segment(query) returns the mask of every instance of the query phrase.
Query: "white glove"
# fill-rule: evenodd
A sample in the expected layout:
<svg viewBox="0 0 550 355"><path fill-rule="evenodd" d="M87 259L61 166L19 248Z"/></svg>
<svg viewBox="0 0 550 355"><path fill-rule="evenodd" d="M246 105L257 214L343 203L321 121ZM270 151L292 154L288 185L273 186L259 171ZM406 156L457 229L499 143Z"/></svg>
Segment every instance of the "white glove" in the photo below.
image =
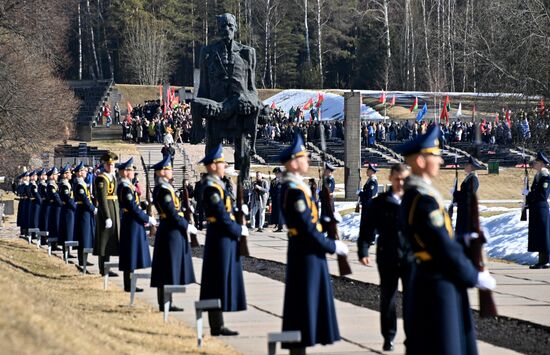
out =
<svg viewBox="0 0 550 355"><path fill-rule="evenodd" d="M148 224L152 226L157 225L157 221L156 220L153 216L149 216Z"/></svg>
<svg viewBox="0 0 550 355"><path fill-rule="evenodd" d="M96 207L93 212L94 215L97 215L98 211L98 210Z"/></svg>
<svg viewBox="0 0 550 355"><path fill-rule="evenodd" d="M187 230L187 234L190 235L196 235L198 232L197 228L193 225L192 224L188 224Z"/></svg>
<svg viewBox="0 0 550 355"><path fill-rule="evenodd" d="M362 190L360 189L359 189L356 191L356 195L359 196Z"/></svg>
<svg viewBox="0 0 550 355"><path fill-rule="evenodd" d="M249 236L249 231L247 227L248 226L242 225L241 237L242 236Z"/></svg>
<svg viewBox="0 0 550 355"><path fill-rule="evenodd" d="M524 196L528 195L529 191L528 189L523 189L522 192L523 197Z"/></svg>
<svg viewBox="0 0 550 355"><path fill-rule="evenodd" d="M338 212L334 212L334 220L338 223L340 223L341 222L343 218L342 217Z"/></svg>
<svg viewBox="0 0 550 355"><path fill-rule="evenodd" d="M486 269L485 271L481 272L478 273L478 280L476 286L478 288L482 290L494 290L496 287L496 281L490 274Z"/></svg>
<svg viewBox="0 0 550 355"><path fill-rule="evenodd" d="M248 216L249 214L249 210L248 205L244 204L241 207L241 212L242 210L243 214Z"/></svg>
<svg viewBox="0 0 550 355"><path fill-rule="evenodd" d="M335 248L335 253L338 255L347 255L349 252L348 246L343 242L339 240L336 240L335 242L336 250Z"/></svg>
<svg viewBox="0 0 550 355"><path fill-rule="evenodd" d="M106 218L105 224L105 228L108 229L112 228L113 222L112 224L112 219L108 218L107 220Z"/></svg>
<svg viewBox="0 0 550 355"><path fill-rule="evenodd" d="M473 233L468 233L463 236L464 242L468 248L470 246L471 242L473 239L477 239L479 237L478 233L472 232Z"/></svg>

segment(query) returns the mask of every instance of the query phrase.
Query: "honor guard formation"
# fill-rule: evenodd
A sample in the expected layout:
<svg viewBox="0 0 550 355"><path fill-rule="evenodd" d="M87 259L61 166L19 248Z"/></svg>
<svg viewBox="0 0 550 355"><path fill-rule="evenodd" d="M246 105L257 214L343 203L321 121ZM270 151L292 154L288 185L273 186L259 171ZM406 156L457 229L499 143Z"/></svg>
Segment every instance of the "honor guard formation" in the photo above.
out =
<svg viewBox="0 0 550 355"><path fill-rule="evenodd" d="M396 148L406 161L390 166L388 179L391 185L385 192L380 192L376 166L366 165L367 182L357 191L360 216L359 237L357 241L358 258L361 265L373 266L368 250L376 243L376 262L380 279L380 325L384 351L392 351L397 330L397 285L401 281L403 295L402 310L407 354L477 354L476 331L467 291L474 287L480 290L480 315L497 315L491 293L497 282L484 267L482 248L486 236L480 227L477 193L480 183L475 171L483 167L471 156L464 168L466 175L459 188L456 180L451 207L448 211L440 193L432 186L442 164L439 127L435 124L424 134ZM155 184L151 200L142 200L133 182L136 172L133 158L117 164L118 157L110 152L101 157L100 172L94 176L84 164L29 171L19 175L17 224L23 236L36 238L38 243L64 252L68 258L75 258L66 242L78 241L78 267L84 270L90 265L86 257L88 251L97 256L101 275L118 276L107 266L112 256L118 256L125 291L131 292L131 275L137 270L151 267L151 287L157 288L159 310L163 311L167 297L170 302L170 311L183 311L165 293L165 286L181 286L196 283L192 259L192 239L198 232L193 220L185 215L186 203L171 184L173 174L170 154L149 169L154 171ZM280 233L286 225L288 241L282 323L282 333L297 331L301 337L281 344L293 354L305 354L307 346L332 344L346 336L339 331L332 283L327 262L327 253L338 257L341 275L350 274L344 267L349 250L346 244L338 239L337 225L343 218L334 210L335 168L326 162L318 187L315 180L306 183L305 176L309 170L309 159L301 133L296 133L292 144L279 155L281 166L272 170L276 177L268 183L258 173L251 186L252 226L258 213L260 231L264 223L267 195L272 199L271 222ZM249 229L238 216L249 213L239 197L240 185L234 192L226 173L226 164L220 143L200 161L206 172L194 190L199 219L207 221L200 286L200 301L219 300L219 308L207 310L211 336L236 336L240 333L225 324L224 313L247 311L247 302L242 264ZM531 165L537 172L530 187L526 184L524 210L529 212L528 251L539 252L539 260L531 269L550 269L550 222L548 201L550 178L547 166L550 162L541 151ZM456 224L454 230L449 213L457 206ZM155 242L151 257L147 230ZM154 205L158 219L154 217L147 204Z"/></svg>

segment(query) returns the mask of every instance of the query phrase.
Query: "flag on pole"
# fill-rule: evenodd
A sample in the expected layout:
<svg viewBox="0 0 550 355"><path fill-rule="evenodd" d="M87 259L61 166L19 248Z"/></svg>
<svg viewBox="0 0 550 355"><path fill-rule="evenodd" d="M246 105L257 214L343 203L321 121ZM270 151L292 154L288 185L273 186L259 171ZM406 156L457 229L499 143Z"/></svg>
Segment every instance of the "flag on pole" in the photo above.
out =
<svg viewBox="0 0 550 355"><path fill-rule="evenodd" d="M445 102L446 104L447 113L450 113L451 110L451 106L449 96L446 96Z"/></svg>
<svg viewBox="0 0 550 355"><path fill-rule="evenodd" d="M271 109L275 109L276 107L276 105L274 101L273 101L271 105Z"/></svg>
<svg viewBox="0 0 550 355"><path fill-rule="evenodd" d="M415 100L413 104L410 108L410 112L411 112L418 109L418 97L415 97Z"/></svg>
<svg viewBox="0 0 550 355"><path fill-rule="evenodd" d="M462 116L462 109L461 102L460 102L456 113L456 117L459 118Z"/></svg>
<svg viewBox="0 0 550 355"><path fill-rule="evenodd" d="M162 86L163 85L159 85L159 97L160 103L162 106L163 100L163 96L162 91L163 93Z"/></svg>
<svg viewBox="0 0 550 355"><path fill-rule="evenodd" d="M133 108L130 102L128 100L127 103L127 109L128 113L126 114L131 115L132 111L133 113Z"/></svg>
<svg viewBox="0 0 550 355"><path fill-rule="evenodd" d="M324 100L324 96L320 91L318 94L316 106L318 108L320 108Z"/></svg>
<svg viewBox="0 0 550 355"><path fill-rule="evenodd" d="M380 95L379 102L383 104L386 103L386 95L385 91L382 90L381 97Z"/></svg>
<svg viewBox="0 0 550 355"><path fill-rule="evenodd" d="M311 108L313 105L313 98L310 98L303 107L303 110L307 110L311 109Z"/></svg>
<svg viewBox="0 0 550 355"><path fill-rule="evenodd" d="M495 119L495 125L498 125L499 123L499 113L497 113Z"/></svg>
<svg viewBox="0 0 550 355"><path fill-rule="evenodd" d="M448 105L447 107L448 103L448 95L447 98L446 97L440 116L440 121L445 120L445 123L448 123L449 121Z"/></svg>
<svg viewBox="0 0 550 355"><path fill-rule="evenodd" d="M506 113L505 117L506 121L506 123L510 129L511 127L511 110L507 110Z"/></svg>
<svg viewBox="0 0 550 355"><path fill-rule="evenodd" d="M391 106L395 106L396 102L396 98L395 93L392 97L391 103L390 104Z"/></svg>
<svg viewBox="0 0 550 355"><path fill-rule="evenodd" d="M418 113L416 119L416 121L420 122L425 114L426 114L428 109L427 107L427 103L424 103L423 107Z"/></svg>

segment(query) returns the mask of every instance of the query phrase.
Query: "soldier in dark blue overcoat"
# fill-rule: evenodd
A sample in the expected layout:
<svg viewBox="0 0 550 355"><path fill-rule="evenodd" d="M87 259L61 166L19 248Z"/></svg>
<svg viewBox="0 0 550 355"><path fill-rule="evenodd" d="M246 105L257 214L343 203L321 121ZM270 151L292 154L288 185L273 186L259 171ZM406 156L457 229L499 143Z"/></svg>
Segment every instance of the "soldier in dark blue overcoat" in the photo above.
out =
<svg viewBox="0 0 550 355"><path fill-rule="evenodd" d="M465 171L467 175L461 184L460 188L461 189L453 192L453 198L457 205L457 216L455 230L455 234L459 235L468 232L468 221L471 215L471 212L468 203L471 194L476 194L479 187L479 180L475 171L477 169L481 169L484 167L470 156L468 162L465 166Z"/></svg>
<svg viewBox="0 0 550 355"><path fill-rule="evenodd" d="M333 174L335 167L329 163L325 163L324 166L323 177L323 181L319 183L321 183L322 185L317 188L322 189L323 184L326 185L328 188L331 195L335 194L334 193L335 187L335 180ZM320 212L320 216L324 216L326 208L325 203L322 199L322 196L318 196L318 201L321 207ZM330 207L334 209L334 206ZM334 198L332 201L334 202Z"/></svg>
<svg viewBox="0 0 550 355"><path fill-rule="evenodd" d="M39 176L38 191L41 198L41 205L40 210L39 223L38 227L40 231L41 238L40 239L40 244L46 243L46 237L45 235L48 231L48 226L50 205L47 193L47 184L48 178L47 174L48 170L46 169L42 169Z"/></svg>
<svg viewBox="0 0 550 355"><path fill-rule="evenodd" d="M431 180L438 175L440 165L444 162L440 155L439 141L440 131L436 124L428 129L426 133L398 147L398 151L404 156L407 164L411 166L412 175L405 180L405 192L401 205L401 218L404 232L410 244L416 260L408 294L406 317L409 323L406 347L406 354L438 354L455 355L477 354L476 335L467 293L467 289L475 286L482 289L494 289L496 283L488 271L478 272L473 263L467 256L465 250L472 235L463 235L460 241L454 238L451 221L448 215L441 195L432 185Z"/></svg>
<svg viewBox="0 0 550 355"><path fill-rule="evenodd" d="M76 204L74 236L79 243L78 250L78 257L79 265L83 266L83 249L87 248L88 249L93 248L94 244L95 230L95 222L94 215L97 214L97 208L93 205L90 191L87 184L84 179L87 175L87 169L81 161L74 169L73 172L76 176L76 180L74 186L74 199Z"/></svg>
<svg viewBox="0 0 550 355"><path fill-rule="evenodd" d="M16 191L19 201L18 208L17 221L16 219L17 224L20 228L20 233L23 237L27 234L28 214L28 204L29 200L28 198L27 189L29 182L29 172L25 172L18 176L20 182Z"/></svg>
<svg viewBox="0 0 550 355"><path fill-rule="evenodd" d="M364 185L362 190L358 191L358 194L361 206L360 230L359 235L365 235L365 228L367 221L368 207L374 197L375 198L378 194L378 183L376 175L377 169L369 163L367 166L367 173L368 179Z"/></svg>
<svg viewBox="0 0 550 355"><path fill-rule="evenodd" d="M539 252L539 262L529 267L532 269L546 269L550 268L550 262L549 258L550 250L550 220L548 199L550 192L550 177L548 169L545 166L550 163L547 157L541 152L539 152L533 166L537 171L532 184L531 188L526 197L526 201L529 211L528 248L528 252Z"/></svg>
<svg viewBox="0 0 550 355"><path fill-rule="evenodd" d="M61 212L62 202L59 195L59 188L57 183L59 175L59 170L54 166L47 174L49 178L47 188L47 194L50 208L49 212L48 229L48 234L49 238L59 238L60 218ZM53 249L57 249L57 243L52 243Z"/></svg>
<svg viewBox="0 0 550 355"><path fill-rule="evenodd" d="M274 232L283 232L284 219L282 215L281 202L280 195L281 197L282 181L282 173L281 168L277 167L272 170L276 175L271 184L269 193L271 200L272 206L270 223L276 225L276 229Z"/></svg>
<svg viewBox="0 0 550 355"><path fill-rule="evenodd" d="M28 189L29 205L29 211L28 228L33 229L38 228L39 224L40 210L40 196L38 192L38 186L36 182L37 180L37 170L33 170L35 171L31 171L29 176L30 180Z"/></svg>
<svg viewBox="0 0 550 355"><path fill-rule="evenodd" d="M212 335L238 335L238 332L230 330L224 326L223 312L233 312L246 310L247 306L245 293L241 259L239 252L239 237L248 235L248 230L246 226L242 226L236 222L232 212L233 208L230 195L222 179L225 175L226 164L222 152L221 144L207 154L201 161L208 173L203 186L203 201L207 223L208 221L204 250L200 299L220 299L222 307L221 311L209 311L209 321Z"/></svg>
<svg viewBox="0 0 550 355"><path fill-rule="evenodd" d="M195 283L191 249L188 240L188 234L197 234L196 228L188 223L183 214L180 203L173 187L169 182L173 175L170 155L166 155L163 160L152 167L155 171L156 183L153 193L154 203L159 215L160 223L156 233L152 264L151 287L156 287L158 300L159 310L163 312L164 298L163 285L183 285ZM181 311L182 309L175 306L170 301L170 311Z"/></svg>
<svg viewBox="0 0 550 355"><path fill-rule="evenodd" d="M124 289L126 292L130 292L131 284L130 274L139 269L147 268L151 266L151 260L145 228L145 224L156 224L156 220L140 208L140 201L135 187L132 181L135 175L135 168L133 165L133 157L117 166L121 179L117 189L119 206L121 213L120 245L119 266L119 270L123 271ZM142 288L136 288L136 292L143 292Z"/></svg>
<svg viewBox="0 0 550 355"><path fill-rule="evenodd" d="M59 236L59 240L65 252L64 241L74 241L74 229L76 205L73 196L72 186L70 182L72 175L71 166L68 164L62 168L60 172L61 176L59 187L59 194L62 204L60 215Z"/></svg>
<svg viewBox="0 0 550 355"><path fill-rule="evenodd" d="M326 253L346 255L349 249L343 242L328 239L323 232L316 205L312 199L310 187L304 183L301 174L307 173L309 166L309 160L300 134L296 134L293 144L281 153L279 159L285 165L286 171L283 176L282 199L282 210L288 230L288 244L282 330L287 331L301 331L301 342L294 344L283 344L283 348L291 348L291 354L298 353L305 353L305 348L317 344L331 344L341 339L337 322L330 276L326 260Z"/></svg>

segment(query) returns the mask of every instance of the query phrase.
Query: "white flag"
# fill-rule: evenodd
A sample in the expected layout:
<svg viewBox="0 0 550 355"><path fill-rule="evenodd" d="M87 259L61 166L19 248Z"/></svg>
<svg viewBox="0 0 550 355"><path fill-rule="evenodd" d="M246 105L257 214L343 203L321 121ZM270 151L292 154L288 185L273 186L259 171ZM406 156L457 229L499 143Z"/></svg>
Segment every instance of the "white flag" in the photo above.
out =
<svg viewBox="0 0 550 355"><path fill-rule="evenodd" d="M456 113L456 117L459 118L462 116L462 110L461 103L460 101L457 112Z"/></svg>

